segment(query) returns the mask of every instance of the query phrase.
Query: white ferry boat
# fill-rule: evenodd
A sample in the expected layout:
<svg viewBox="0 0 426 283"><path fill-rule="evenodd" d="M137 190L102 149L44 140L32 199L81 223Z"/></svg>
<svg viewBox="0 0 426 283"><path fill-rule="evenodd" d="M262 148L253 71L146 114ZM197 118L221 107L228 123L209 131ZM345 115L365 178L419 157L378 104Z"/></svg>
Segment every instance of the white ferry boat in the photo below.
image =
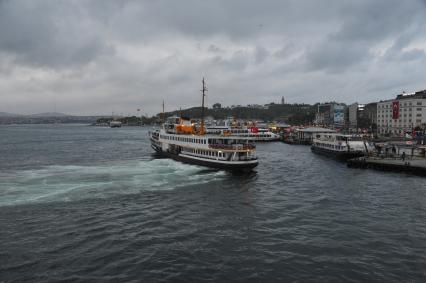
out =
<svg viewBox="0 0 426 283"><path fill-rule="evenodd" d="M223 135L207 134L205 132L203 113L200 126L198 127L187 118L179 117L169 117L160 130L150 132L151 147L159 154L173 159L179 161L191 164L204 166L233 171L250 171L259 164L255 152L255 145L251 144L247 139ZM204 111L204 93L206 89L203 80L203 99L202 108Z"/></svg>
<svg viewBox="0 0 426 283"><path fill-rule="evenodd" d="M122 126L122 123L120 121L114 120L112 122L111 120L109 124L111 128L118 128Z"/></svg>
<svg viewBox="0 0 426 283"><path fill-rule="evenodd" d="M311 149L314 153L322 154L342 160L346 160L357 157L368 155L368 152L374 151L374 146L364 140L361 136L346 135L334 133L321 133L314 136L312 144Z"/></svg>
<svg viewBox="0 0 426 283"><path fill-rule="evenodd" d="M264 128L259 128L255 126L248 127L246 126L236 126L232 125L233 121L229 120L225 120L225 126L212 126L206 127L206 133L222 135L225 135L242 138L255 142L261 142L276 141L280 140L280 136L272 132L268 129Z"/></svg>

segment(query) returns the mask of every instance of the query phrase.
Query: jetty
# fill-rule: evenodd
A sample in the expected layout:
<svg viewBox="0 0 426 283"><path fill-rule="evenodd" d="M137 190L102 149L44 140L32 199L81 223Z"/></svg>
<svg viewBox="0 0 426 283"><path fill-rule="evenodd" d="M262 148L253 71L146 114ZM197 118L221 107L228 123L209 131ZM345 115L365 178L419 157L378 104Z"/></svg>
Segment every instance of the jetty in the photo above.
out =
<svg viewBox="0 0 426 283"><path fill-rule="evenodd" d="M387 158L371 156L369 157L363 157L351 159L347 161L347 166L353 168L374 169L378 170L387 171L403 172L417 175L426 176L426 158L414 157L405 158L404 160L400 157L396 158L386 157Z"/></svg>

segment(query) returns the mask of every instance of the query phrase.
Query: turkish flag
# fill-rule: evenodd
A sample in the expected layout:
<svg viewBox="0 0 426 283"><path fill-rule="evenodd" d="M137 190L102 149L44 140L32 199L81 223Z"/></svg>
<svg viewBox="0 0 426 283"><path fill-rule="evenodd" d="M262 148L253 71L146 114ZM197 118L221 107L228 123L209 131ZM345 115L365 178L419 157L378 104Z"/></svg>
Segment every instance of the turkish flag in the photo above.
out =
<svg viewBox="0 0 426 283"><path fill-rule="evenodd" d="M398 119L399 117L399 101L393 101L392 104L392 119Z"/></svg>
<svg viewBox="0 0 426 283"><path fill-rule="evenodd" d="M251 130L252 133L258 133L258 128L256 127L252 127Z"/></svg>

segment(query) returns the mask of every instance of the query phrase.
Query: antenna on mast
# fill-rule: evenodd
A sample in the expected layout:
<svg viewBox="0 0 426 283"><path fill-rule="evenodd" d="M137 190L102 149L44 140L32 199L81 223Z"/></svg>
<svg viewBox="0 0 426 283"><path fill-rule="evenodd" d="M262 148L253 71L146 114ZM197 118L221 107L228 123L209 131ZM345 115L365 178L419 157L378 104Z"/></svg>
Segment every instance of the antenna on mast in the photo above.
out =
<svg viewBox="0 0 426 283"><path fill-rule="evenodd" d="M202 103L201 120L201 125L199 133L200 135L204 135L205 134L204 123L204 103L207 90L204 77L203 76L202 83Z"/></svg>

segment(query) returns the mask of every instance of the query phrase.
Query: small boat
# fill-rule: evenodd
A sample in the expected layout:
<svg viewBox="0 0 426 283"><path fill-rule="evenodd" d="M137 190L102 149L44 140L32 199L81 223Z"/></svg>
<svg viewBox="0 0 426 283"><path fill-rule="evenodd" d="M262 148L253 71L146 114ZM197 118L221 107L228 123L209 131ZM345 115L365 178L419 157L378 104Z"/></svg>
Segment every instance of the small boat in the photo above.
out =
<svg viewBox="0 0 426 283"><path fill-rule="evenodd" d="M114 120L112 121L110 121L109 126L112 128L118 128L122 126L122 122Z"/></svg>
<svg viewBox="0 0 426 283"><path fill-rule="evenodd" d="M336 158L340 160L347 160L352 158L361 157L369 154L369 152L374 150L374 147L360 136L338 134L336 133L319 133L321 134L316 134L313 140L311 148L312 152Z"/></svg>
<svg viewBox="0 0 426 283"><path fill-rule="evenodd" d="M249 140L232 136L212 134L206 134L206 130L204 126L204 118L202 113L201 124L197 125L188 118L182 117L169 117L163 124L161 129L153 131L149 133L152 148L160 155L185 163L232 171L238 171L249 172L258 165L258 160L255 154L256 147ZM205 84L203 78L203 98L202 109L204 109Z"/></svg>

